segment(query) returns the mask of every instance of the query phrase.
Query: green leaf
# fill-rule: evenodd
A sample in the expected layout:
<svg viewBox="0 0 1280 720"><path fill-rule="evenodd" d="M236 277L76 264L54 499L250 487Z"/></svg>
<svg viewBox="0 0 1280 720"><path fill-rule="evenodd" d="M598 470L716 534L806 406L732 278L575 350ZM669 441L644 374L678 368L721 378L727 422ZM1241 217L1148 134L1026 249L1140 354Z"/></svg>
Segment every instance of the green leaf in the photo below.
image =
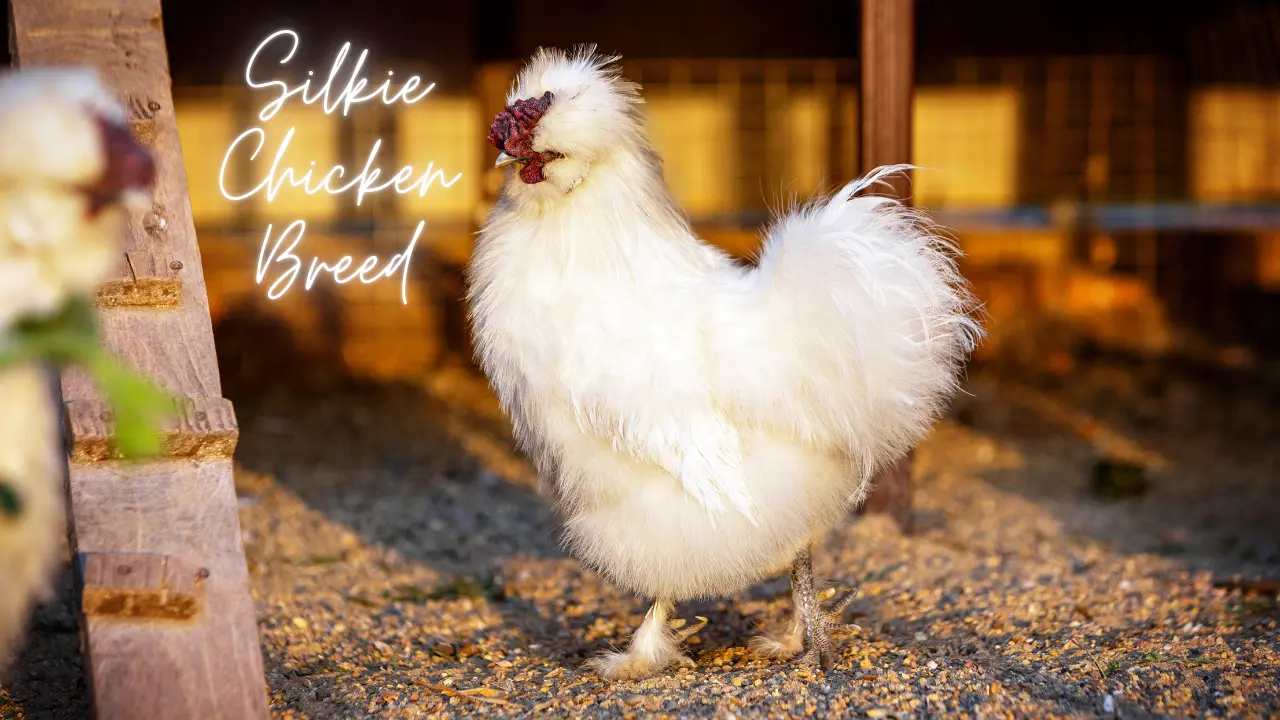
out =
<svg viewBox="0 0 1280 720"><path fill-rule="evenodd" d="M101 347L96 312L86 298L73 298L52 315L25 319L15 324L0 341L0 367L25 362L50 362L60 365L82 365L93 375L111 408L114 419L116 448L127 458L154 456L160 452L162 443L159 430L164 420L176 411L176 399L118 361Z"/></svg>
<svg viewBox="0 0 1280 720"><path fill-rule="evenodd" d="M0 367L12 364L37 361L50 361L61 365L78 363L99 351L99 330L94 310L84 298L71 299L56 312L47 316L26 318L16 323L0 341Z"/></svg>
<svg viewBox="0 0 1280 720"><path fill-rule="evenodd" d="M162 440L159 430L164 420L176 411L176 399L118 362L105 352L98 352L87 364L111 407L114 419L114 438L117 449L127 458L151 457L159 454L162 448Z"/></svg>

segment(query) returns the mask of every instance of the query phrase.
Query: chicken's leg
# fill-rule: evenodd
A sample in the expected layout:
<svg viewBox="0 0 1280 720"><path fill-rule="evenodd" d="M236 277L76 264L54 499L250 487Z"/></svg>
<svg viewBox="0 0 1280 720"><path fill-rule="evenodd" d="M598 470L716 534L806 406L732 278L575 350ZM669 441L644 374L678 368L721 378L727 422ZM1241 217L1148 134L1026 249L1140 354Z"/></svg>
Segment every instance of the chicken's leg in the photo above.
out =
<svg viewBox="0 0 1280 720"><path fill-rule="evenodd" d="M843 623L843 614L857 595L856 589L850 591L829 608L823 608L822 603L835 595L833 588L819 594L815 586L812 569L811 549L806 547L797 554L791 569L792 594L794 607L793 616L783 632L753 638L749 647L758 654L773 658L788 658L800 655L801 662L808 666L819 666L825 671L835 662L830 637L830 631L858 629L856 625Z"/></svg>
<svg viewBox="0 0 1280 720"><path fill-rule="evenodd" d="M608 680L624 680L641 678L656 674L675 662L692 663L680 650L679 644L699 631L708 623L705 617L696 617L699 622L687 626L684 620L668 620L674 609L674 603L668 600L656 600L650 608L641 626L634 635L626 651L608 651L587 662L587 668Z"/></svg>

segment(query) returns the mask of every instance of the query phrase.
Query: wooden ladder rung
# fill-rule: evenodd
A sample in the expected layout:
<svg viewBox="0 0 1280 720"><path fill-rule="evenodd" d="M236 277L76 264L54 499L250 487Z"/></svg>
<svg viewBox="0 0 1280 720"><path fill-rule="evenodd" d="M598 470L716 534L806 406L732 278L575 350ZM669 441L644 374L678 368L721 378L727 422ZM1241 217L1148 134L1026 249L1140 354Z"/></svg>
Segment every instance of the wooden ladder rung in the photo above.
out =
<svg viewBox="0 0 1280 720"><path fill-rule="evenodd" d="M202 459L211 458L228 458L233 455L238 439L238 428L232 403L224 398L185 398L179 401L177 414L170 419L162 429L165 457ZM65 424L70 442L70 462L77 464L87 464L121 458L112 441L113 427L111 411L105 402L97 400L78 400L65 403Z"/></svg>
<svg viewBox="0 0 1280 720"><path fill-rule="evenodd" d="M177 272L181 268L170 255L146 250L134 250L123 253L118 270L114 278L105 282L97 291L93 304L99 307L124 307L175 308L181 305L182 282Z"/></svg>
<svg viewBox="0 0 1280 720"><path fill-rule="evenodd" d="M79 554L76 565L77 584L81 589L81 609L85 617L111 619L145 619L192 620L201 613L203 579L209 574L177 556L140 553L93 553Z"/></svg>

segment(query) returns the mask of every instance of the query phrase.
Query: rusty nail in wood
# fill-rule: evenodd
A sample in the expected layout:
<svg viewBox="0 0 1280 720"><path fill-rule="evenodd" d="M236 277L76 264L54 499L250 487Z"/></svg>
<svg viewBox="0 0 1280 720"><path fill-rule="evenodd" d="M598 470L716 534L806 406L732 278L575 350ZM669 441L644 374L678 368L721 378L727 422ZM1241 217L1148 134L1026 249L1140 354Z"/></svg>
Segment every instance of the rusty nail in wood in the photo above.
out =
<svg viewBox="0 0 1280 720"><path fill-rule="evenodd" d="M197 571L196 575L198 579L207 579L210 575L210 571L206 568L201 568Z"/></svg>
<svg viewBox="0 0 1280 720"><path fill-rule="evenodd" d="M169 267L175 271L182 270L183 266L182 262L174 260L176 261L171 262Z"/></svg>
<svg viewBox="0 0 1280 720"><path fill-rule="evenodd" d="M125 565L121 565L117 567L117 573L123 575L129 575L132 571L132 567Z"/></svg>

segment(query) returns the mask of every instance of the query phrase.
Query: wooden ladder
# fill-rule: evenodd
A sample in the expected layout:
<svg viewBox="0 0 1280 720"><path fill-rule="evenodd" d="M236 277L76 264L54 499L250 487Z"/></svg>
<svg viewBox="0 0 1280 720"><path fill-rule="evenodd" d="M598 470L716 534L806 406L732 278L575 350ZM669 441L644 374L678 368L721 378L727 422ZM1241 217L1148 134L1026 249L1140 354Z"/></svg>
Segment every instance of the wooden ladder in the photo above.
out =
<svg viewBox="0 0 1280 720"><path fill-rule="evenodd" d="M68 506L85 665L95 716L104 720L251 720L268 717L262 658L237 514L231 458L239 434L231 404L222 398L211 323L176 124L159 0L11 0L11 51L17 66L64 65L94 66L126 106L135 137L154 152L158 175L153 208L129 219L126 247L117 275L98 294L105 344L126 362L183 399L181 414L165 428L165 458L126 464L116 459L110 443L113 421L94 384L79 369L63 373L61 381L69 459Z"/></svg>

